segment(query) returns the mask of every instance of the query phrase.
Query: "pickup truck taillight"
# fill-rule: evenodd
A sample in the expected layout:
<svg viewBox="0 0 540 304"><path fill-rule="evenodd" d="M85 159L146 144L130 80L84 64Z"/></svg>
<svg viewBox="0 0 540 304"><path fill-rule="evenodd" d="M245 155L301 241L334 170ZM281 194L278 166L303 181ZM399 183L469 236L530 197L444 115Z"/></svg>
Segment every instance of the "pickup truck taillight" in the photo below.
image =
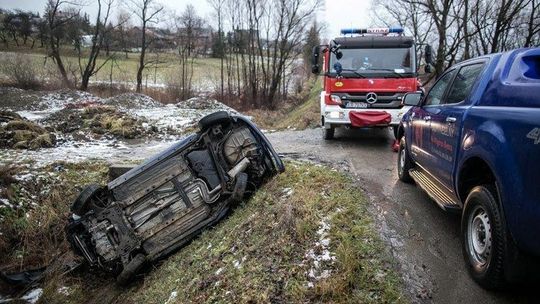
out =
<svg viewBox="0 0 540 304"><path fill-rule="evenodd" d="M326 94L325 95L325 103L328 105L342 105L342 103L341 99L338 95Z"/></svg>

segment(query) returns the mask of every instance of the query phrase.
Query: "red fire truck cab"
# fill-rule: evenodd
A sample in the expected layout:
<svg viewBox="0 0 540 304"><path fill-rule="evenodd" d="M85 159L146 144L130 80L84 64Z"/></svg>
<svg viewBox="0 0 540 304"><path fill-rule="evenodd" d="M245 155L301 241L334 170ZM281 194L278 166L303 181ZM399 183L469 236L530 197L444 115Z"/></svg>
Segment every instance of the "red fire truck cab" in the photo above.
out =
<svg viewBox="0 0 540 304"><path fill-rule="evenodd" d="M402 105L402 98L405 93L417 91L421 89L417 76L416 46L412 37L403 36L403 28L377 28L375 29L346 29L341 31L343 37L336 38L327 45L316 46L313 51L312 73L318 74L321 72L319 54L323 53L322 70L324 78L320 101L321 111L321 121L324 139L333 139L335 128L340 127L397 127L402 116L410 107Z"/></svg>

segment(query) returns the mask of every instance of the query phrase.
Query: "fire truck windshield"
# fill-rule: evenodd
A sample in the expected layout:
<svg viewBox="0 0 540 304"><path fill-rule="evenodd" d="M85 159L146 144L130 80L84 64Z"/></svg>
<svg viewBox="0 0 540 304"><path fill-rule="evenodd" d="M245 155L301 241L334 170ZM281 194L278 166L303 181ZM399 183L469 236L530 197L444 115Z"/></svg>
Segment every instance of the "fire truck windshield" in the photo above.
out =
<svg viewBox="0 0 540 304"><path fill-rule="evenodd" d="M342 48L343 57L339 61L342 66L344 75L350 74L351 77L360 76L405 77L412 76L416 73L416 66L414 48L366 48L360 49ZM329 64L329 70L330 74L335 74L334 64L338 61L332 52Z"/></svg>

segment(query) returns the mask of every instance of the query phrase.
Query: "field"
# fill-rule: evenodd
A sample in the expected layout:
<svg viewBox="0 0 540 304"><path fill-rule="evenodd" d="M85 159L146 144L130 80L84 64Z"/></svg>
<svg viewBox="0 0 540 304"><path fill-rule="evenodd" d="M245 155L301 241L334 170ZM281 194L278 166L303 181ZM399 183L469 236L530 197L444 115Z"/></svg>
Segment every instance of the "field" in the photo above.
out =
<svg viewBox="0 0 540 304"><path fill-rule="evenodd" d="M114 53L114 60L109 60L105 62L107 57L103 56L98 57L97 66L103 66L96 75L91 78L91 83L96 84L110 84L112 79L113 85L124 85L130 88L134 87L139 57L139 53L127 53L128 58L126 58L126 53ZM148 61L154 61L160 63L150 65L145 72L143 79L143 85L149 87L163 87L168 83L175 83L181 70L178 55L171 53L150 53L146 55ZM16 56L23 56L29 59L31 66L36 72L39 79L55 79L57 71L52 59L47 57L43 49L17 49L16 52L9 50L4 50L0 52L0 63L5 66L5 62L10 61ZM218 83L220 60L213 58L193 58L193 77L194 89L197 91L208 91L213 89ZM71 49L67 49L63 58L66 68L74 75L79 76L79 63L77 54ZM0 69L0 75L5 78L6 74L5 69ZM81 65L85 64L84 53Z"/></svg>

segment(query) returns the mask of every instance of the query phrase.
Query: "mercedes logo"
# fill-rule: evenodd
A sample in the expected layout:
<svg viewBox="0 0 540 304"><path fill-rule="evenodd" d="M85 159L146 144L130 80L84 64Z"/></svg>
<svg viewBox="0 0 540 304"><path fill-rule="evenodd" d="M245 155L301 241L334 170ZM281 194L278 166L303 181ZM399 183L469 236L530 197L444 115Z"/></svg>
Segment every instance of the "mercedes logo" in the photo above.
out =
<svg viewBox="0 0 540 304"><path fill-rule="evenodd" d="M376 93L372 92L371 92L366 95L366 101L370 104L374 104L377 100L378 97Z"/></svg>

